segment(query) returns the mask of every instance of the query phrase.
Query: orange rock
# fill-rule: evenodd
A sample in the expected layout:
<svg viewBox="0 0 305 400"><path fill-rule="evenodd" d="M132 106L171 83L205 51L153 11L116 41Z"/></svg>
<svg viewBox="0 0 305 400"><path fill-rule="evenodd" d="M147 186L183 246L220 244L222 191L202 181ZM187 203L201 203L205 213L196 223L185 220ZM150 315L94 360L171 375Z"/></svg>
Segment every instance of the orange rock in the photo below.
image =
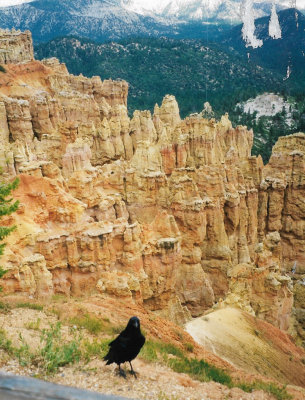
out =
<svg viewBox="0 0 305 400"><path fill-rule="evenodd" d="M96 291L138 303L158 314L182 323L191 315L198 316L217 303L239 307L268 321L284 330L292 329L293 286L288 273L295 267L296 288L302 286L305 267L304 250L304 152L305 134L296 134L279 140L268 165L264 167L261 158L252 157L253 132L241 126L234 129L226 114L220 121L204 119L201 114L194 114L181 121L178 104L173 96L165 96L161 106L156 105L153 116L149 111L136 111L130 121L127 111L128 84L123 81L103 81L98 77L70 76L65 66L55 59L7 65L7 73L0 76L0 164L8 178L21 173L21 183L15 195L23 205L23 210L12 217L19 229L11 235L3 262L11 272L1 284L7 292L19 291L37 295L56 292L77 296ZM27 260L35 254L42 258L35 275ZM301 302L297 300L297 315L301 321ZM300 289L296 290L296 298L300 298Z"/></svg>

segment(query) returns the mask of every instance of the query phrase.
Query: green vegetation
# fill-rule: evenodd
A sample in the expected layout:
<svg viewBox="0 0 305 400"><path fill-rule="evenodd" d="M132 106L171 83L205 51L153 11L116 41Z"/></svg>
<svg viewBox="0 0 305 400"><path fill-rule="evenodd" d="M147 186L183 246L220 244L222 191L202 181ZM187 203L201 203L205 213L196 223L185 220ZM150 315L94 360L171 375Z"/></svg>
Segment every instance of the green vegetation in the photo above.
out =
<svg viewBox="0 0 305 400"><path fill-rule="evenodd" d="M41 320L39 317L36 321L29 322L24 326L28 329L39 331L40 330L40 326Z"/></svg>
<svg viewBox="0 0 305 400"><path fill-rule="evenodd" d="M194 350L194 345L190 343L184 343L184 348L189 352L193 352Z"/></svg>
<svg viewBox="0 0 305 400"><path fill-rule="evenodd" d="M225 47L214 43L207 44L202 40L177 40L166 38L136 38L101 44L84 39L70 37L55 39L48 43L43 43L37 46L36 55L40 58L55 56L66 63L70 72L76 74L82 73L86 76L98 75L103 79L125 79L129 84L128 108L131 116L135 109L148 109L153 111L155 103L160 104L165 94L176 95L182 118L191 113L202 111L204 102L209 101L217 119L227 111L234 126L241 124L253 129L255 134L253 150L254 155L261 154L265 163L269 160L272 148L278 137L305 130L305 99L304 92L294 80L283 81L283 76L279 72L248 62L247 58L229 46ZM245 114L235 105L266 92L279 93L287 99L289 95L296 106L291 116L292 124L284 111L273 117L262 117L257 121L255 115Z"/></svg>
<svg viewBox="0 0 305 400"><path fill-rule="evenodd" d="M77 316L71 319L70 322L73 325L79 328L84 328L89 332L93 334L97 334L101 332L103 328L103 325L101 321L95 317L90 316L89 314L85 314L84 316Z"/></svg>
<svg viewBox="0 0 305 400"><path fill-rule="evenodd" d="M171 367L176 372L188 374L194 378L204 382L209 381L213 381L228 385L232 385L232 380L226 372L209 364L202 360L198 360L194 358L188 358L181 349L171 344L162 343L148 340L140 353L140 357L147 361L152 362L160 361L161 360Z"/></svg>
<svg viewBox="0 0 305 400"><path fill-rule="evenodd" d="M262 390L272 395L278 400L289 400L293 398L292 396L288 394L285 387L280 387L273 383L259 382L258 381L249 384L245 383L240 383L236 386L238 387L244 391L250 393L254 390Z"/></svg>
<svg viewBox="0 0 305 400"><path fill-rule="evenodd" d="M17 210L19 205L19 201L14 201L11 197L11 192L17 188L19 184L19 179L15 179L12 183L0 183L0 222L2 217L10 215ZM10 233L16 229L16 226L6 227L8 226L0 226L0 256L3 255L4 250L5 246L5 243L1 243ZM7 271L0 265L0 280L4 276ZM0 287L0 291L2 291L2 287Z"/></svg>
<svg viewBox="0 0 305 400"><path fill-rule="evenodd" d="M72 326L83 329L85 329L92 334L97 335L101 333L111 335L118 334L125 328L122 326L113 326L108 318L98 318L87 313L78 315L70 319L69 322Z"/></svg>
<svg viewBox="0 0 305 400"><path fill-rule="evenodd" d="M85 39L68 37L55 39L50 42L41 44L36 47L36 56L40 59L48 57L56 57L67 64L69 71L74 74L82 73L86 76L98 75L103 79L124 79L130 84L129 89L128 108L131 113L136 109L148 109L152 111L156 102L160 104L165 94L171 94L176 96L183 117L190 113L199 112L203 109L204 102L209 101L218 117L225 112L230 112L238 102L243 101L262 92L280 90L283 86L283 81L275 72L271 73L267 70L244 61L235 50L221 48L218 44L209 43L208 48L205 40L177 40L166 38L137 38L122 40L115 43L98 44Z"/></svg>
<svg viewBox="0 0 305 400"><path fill-rule="evenodd" d="M16 308L25 308L34 310L41 311L43 310L43 306L39 304L26 302L24 303L18 303L16 304Z"/></svg>
<svg viewBox="0 0 305 400"><path fill-rule="evenodd" d="M104 338L98 340L84 339L80 333L75 329L71 330L73 338L69 340L65 339L62 333L62 324L59 322L41 331L41 347L33 354L21 334L19 337L21 344L18 348L13 346L11 341L7 339L6 334L4 330L0 330L0 348L12 356L18 358L21 365L35 365L39 367L43 374L53 374L57 372L60 367L82 361L87 363L94 357L103 359L108 350L108 345L112 339ZM249 383L235 382L233 380L227 372L210 364L203 360L199 360L195 358L186 356L185 352L173 344L147 340L139 355L143 359L149 362L161 362L166 364L176 372L189 374L193 378L205 382L212 381L220 383L229 387L229 388L238 387L246 392L251 392L254 390L263 390L271 394L278 400L290 400L291 398L284 387L280 387L272 383L258 382ZM30 329L39 328L40 320L38 319Z"/></svg>
<svg viewBox="0 0 305 400"><path fill-rule="evenodd" d="M166 395L163 391L161 391L158 394L158 396L157 400L179 400L178 397L174 396L175 395L170 395L170 397Z"/></svg>
<svg viewBox="0 0 305 400"><path fill-rule="evenodd" d="M11 340L7 339L5 332L2 328L0 331L0 349L1 349L11 354L12 350L12 344Z"/></svg>
<svg viewBox="0 0 305 400"><path fill-rule="evenodd" d="M40 351L40 365L47 374L56 372L58 368L71 363L77 362L81 359L81 355L80 344L81 340L80 336L75 333L73 340L69 342L65 342L62 337L61 325L59 322L54 325L51 325L49 329L42 331L41 340L43 346Z"/></svg>
<svg viewBox="0 0 305 400"><path fill-rule="evenodd" d="M257 113L244 113L240 107L238 107L230 113L230 118L234 125L244 125L253 130L254 134L254 141L252 151L253 155L261 155L265 164L268 162L274 145L280 136L285 136L297 132L305 132L305 96L288 97L283 94L283 99L291 104L289 113L284 109L273 116L262 116L257 119Z"/></svg>
<svg viewBox="0 0 305 400"><path fill-rule="evenodd" d="M229 387L229 388L238 387L247 392L251 392L255 390L263 390L273 395L277 400L290 400L291 398L284 387L280 387L272 383L258 382L249 383L235 382L233 380L227 372L210 364L205 361L187 357L184 352L177 347L171 344L167 344L155 341L147 340L140 353L141 358L149 362L164 362L176 372L181 373L185 373L189 375L193 378L205 382L212 381L220 383ZM185 343L184 347L188 347Z"/></svg>
<svg viewBox="0 0 305 400"><path fill-rule="evenodd" d="M96 357L103 358L106 354L108 350L108 346L112 339L104 339L100 340L94 340L92 341L86 340L82 342L82 350L83 356L86 362L89 362L92 357Z"/></svg>
<svg viewBox="0 0 305 400"><path fill-rule="evenodd" d="M198 360L193 358L189 360L186 356L179 359L169 359L169 365L175 372L182 373L186 373L198 380L205 382L210 381L218 382L227 386L232 386L232 380L230 376L224 371L220 369L209 364L203 360Z"/></svg>
<svg viewBox="0 0 305 400"><path fill-rule="evenodd" d="M11 308L11 306L7 303L0 301L0 312L7 313Z"/></svg>
<svg viewBox="0 0 305 400"><path fill-rule="evenodd" d="M0 72L5 73L6 73L6 70L4 66L0 65Z"/></svg>
<svg viewBox="0 0 305 400"><path fill-rule="evenodd" d="M3 216L9 216L18 209L19 201L14 201L11 197L12 191L16 189L19 184L19 180L15 179L12 183L0 183L0 221ZM4 226L0 226L0 256L3 255L4 249L5 247L5 243L1 243L10 233L16 229L15 225L11 227ZM3 275L3 269L1 269L0 276L1 278Z"/></svg>

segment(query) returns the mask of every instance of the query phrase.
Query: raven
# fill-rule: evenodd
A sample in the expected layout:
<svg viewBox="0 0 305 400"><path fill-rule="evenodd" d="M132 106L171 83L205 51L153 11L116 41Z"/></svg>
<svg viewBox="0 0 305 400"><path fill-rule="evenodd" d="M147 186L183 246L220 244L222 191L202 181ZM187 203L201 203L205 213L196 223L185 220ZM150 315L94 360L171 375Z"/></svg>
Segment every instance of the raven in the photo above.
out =
<svg viewBox="0 0 305 400"><path fill-rule="evenodd" d="M120 333L118 337L109 344L110 349L107 354L104 358L105 361L107 361L106 365L113 363L118 364L119 368L119 375L126 378L125 372L121 369L120 364L125 363L127 360L129 363L131 368L131 372L137 379L136 373L133 369L131 362L138 354L143 346L145 342L145 338L142 334L140 328L140 320L136 317L131 317L125 329Z"/></svg>

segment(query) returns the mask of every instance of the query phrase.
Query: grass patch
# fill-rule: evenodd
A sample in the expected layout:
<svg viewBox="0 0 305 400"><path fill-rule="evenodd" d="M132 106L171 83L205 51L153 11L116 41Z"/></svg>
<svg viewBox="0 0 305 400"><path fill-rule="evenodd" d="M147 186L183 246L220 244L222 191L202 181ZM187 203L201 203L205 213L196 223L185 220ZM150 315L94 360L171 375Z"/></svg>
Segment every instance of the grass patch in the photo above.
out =
<svg viewBox="0 0 305 400"><path fill-rule="evenodd" d="M177 347L171 344L167 343L163 343L155 341L147 340L144 346L141 350L140 355L141 358L149 362L154 362L160 360L160 359L166 362L168 360L168 356L170 355L181 358L184 357L184 352Z"/></svg>
<svg viewBox="0 0 305 400"><path fill-rule="evenodd" d="M93 315L86 313L81 313L68 321L73 326L80 328L86 329L90 333L96 335L102 333L113 336L119 334L125 327L120 325L118 326L113 326L108 318L99 318Z"/></svg>
<svg viewBox="0 0 305 400"><path fill-rule="evenodd" d="M91 341L86 340L82 342L82 351L83 357L87 363L88 362L89 362L92 357L96 357L103 358L106 354L108 352L108 348L109 344L111 341L111 339L104 339L99 341L95 340Z"/></svg>
<svg viewBox="0 0 305 400"><path fill-rule="evenodd" d="M67 301L67 297L66 295L57 293L58 294L54 294L52 297L52 301L55 302L63 302Z"/></svg>
<svg viewBox="0 0 305 400"><path fill-rule="evenodd" d="M29 329L33 330L38 331L40 330L40 326L41 320L39 317L36 321L29 322L25 324L25 326L28 330Z"/></svg>
<svg viewBox="0 0 305 400"><path fill-rule="evenodd" d="M120 334L123 329L124 331L125 327L126 326L119 325L117 326L110 326L106 327L106 333L111 334Z"/></svg>
<svg viewBox="0 0 305 400"><path fill-rule="evenodd" d="M142 348L139 354L139 357L146 361L150 362L154 362L158 361L158 356L156 342L150 341L151 340L146 340L145 344Z"/></svg>
<svg viewBox="0 0 305 400"><path fill-rule="evenodd" d="M0 301L0 312L7 313L11 308L9 304L4 302Z"/></svg>
<svg viewBox="0 0 305 400"><path fill-rule="evenodd" d="M238 387L244 391L250 393L255 390L262 390L272 395L278 400L289 400L293 399L293 396L292 396L287 392L286 387L280 387L273 383L260 382L258 380L257 382L249 383L240 383L233 386Z"/></svg>
<svg viewBox="0 0 305 400"><path fill-rule="evenodd" d="M73 325L79 328L83 328L85 329L92 334L96 334L95 335L99 333L103 330L104 326L102 322L102 321L95 317L90 316L89 314L86 314L82 316L77 316L71 319L70 322Z"/></svg>
<svg viewBox="0 0 305 400"><path fill-rule="evenodd" d="M18 303L16 304L16 308L25 308L39 311L43 311L43 307L42 305L33 303L26 302L24 303Z"/></svg>
<svg viewBox="0 0 305 400"><path fill-rule="evenodd" d="M187 343L189 342L183 344L186 351L189 352L193 352L194 348L194 345L191 343Z"/></svg>
<svg viewBox="0 0 305 400"><path fill-rule="evenodd" d="M170 359L169 362L170 367L176 372L181 373L186 373L191 376L200 381L206 382L211 381L217 382L228 386L232 384L232 380L230 376L224 371L220 369L209 364L203 360L191 359L186 358L188 357L184 357L179 359Z"/></svg>
<svg viewBox="0 0 305 400"><path fill-rule="evenodd" d="M168 396L162 391L161 390L158 394L157 400L179 400L178 397L177 397L173 395Z"/></svg>
<svg viewBox="0 0 305 400"><path fill-rule="evenodd" d="M212 381L222 384L230 388L237 387L246 392L251 392L255 390L262 390L274 396L278 400L290 400L292 398L287 392L285 387L280 387L272 383L257 382L251 383L238 383L233 381L230 375L223 370L212 365L202 360L187 357L184 351L173 345L150 340L147 340L139 355L140 357L148 362L154 362L163 361L173 370L178 373L185 373L197 380L205 382ZM193 345L189 343L184 343L185 351L189 352L193 351Z"/></svg>

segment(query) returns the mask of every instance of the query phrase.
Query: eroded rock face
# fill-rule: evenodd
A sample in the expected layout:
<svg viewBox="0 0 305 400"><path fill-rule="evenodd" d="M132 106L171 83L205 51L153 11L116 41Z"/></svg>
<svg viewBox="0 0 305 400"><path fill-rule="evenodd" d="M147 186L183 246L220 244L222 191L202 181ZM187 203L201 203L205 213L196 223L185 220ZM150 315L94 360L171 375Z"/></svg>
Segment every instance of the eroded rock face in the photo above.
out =
<svg viewBox="0 0 305 400"><path fill-rule="evenodd" d="M33 50L32 36L30 31L21 32L20 30L16 30L0 29L0 64L20 63L21 62L30 61L34 59Z"/></svg>
<svg viewBox="0 0 305 400"><path fill-rule="evenodd" d="M276 230L280 233L281 242L281 253L282 259L281 267L283 272L289 274L293 280L295 290L294 315L297 321L296 328L299 336L304 344L305 336L304 302L301 300L304 293L305 281L305 206L304 202L305 190L305 133L298 133L296 134L280 138L274 147L273 151L269 164L263 169L263 178L261 183L260 206L258 215L259 223L259 236L262 237L267 233Z"/></svg>
<svg viewBox="0 0 305 400"><path fill-rule="evenodd" d="M16 291L34 295L58 293L77 296L92 292L132 299L157 313L182 323L191 315L197 316L213 306L227 304L240 307L286 330L289 326L293 300L291 279L287 274L292 263L297 262L297 279L301 280L305 264L302 251L304 235L301 198L304 175L302 134L280 139L269 165L264 167L261 158L251 157L253 133L244 127L233 128L226 114L219 122L202 118L202 113L181 120L178 105L173 96L166 96L160 106L156 106L153 115L148 111L136 111L131 121L126 109L128 86L126 82L101 81L97 76L91 79L69 75L65 66L54 59L7 66L6 76L1 76L0 101L0 162L7 177L20 174L21 183L14 196L22 202L19 211L4 222L18 224L18 230L11 236L3 262L9 271L2 284L6 292ZM290 147L299 152L292 155L285 150ZM39 260L33 264L28 258L34 256Z"/></svg>

